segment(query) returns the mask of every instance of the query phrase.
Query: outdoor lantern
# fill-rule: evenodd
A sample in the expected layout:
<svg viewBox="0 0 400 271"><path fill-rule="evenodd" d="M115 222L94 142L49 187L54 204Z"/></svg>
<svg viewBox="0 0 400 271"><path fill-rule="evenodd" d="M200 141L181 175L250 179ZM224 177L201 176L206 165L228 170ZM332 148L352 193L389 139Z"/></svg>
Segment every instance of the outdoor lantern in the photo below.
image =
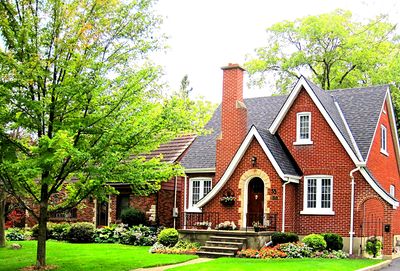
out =
<svg viewBox="0 0 400 271"><path fill-rule="evenodd" d="M254 155L251 159L251 163L253 167L255 166L257 161L257 157L255 156Z"/></svg>

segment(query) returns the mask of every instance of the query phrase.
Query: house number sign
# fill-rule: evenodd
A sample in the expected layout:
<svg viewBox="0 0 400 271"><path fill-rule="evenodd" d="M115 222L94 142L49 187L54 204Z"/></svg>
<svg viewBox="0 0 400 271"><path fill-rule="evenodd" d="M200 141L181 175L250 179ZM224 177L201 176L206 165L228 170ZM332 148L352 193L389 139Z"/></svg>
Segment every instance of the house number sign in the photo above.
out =
<svg viewBox="0 0 400 271"><path fill-rule="evenodd" d="M272 197L271 195L271 200L277 200L280 198L276 195L277 193L277 189L273 189L275 188L271 189Z"/></svg>

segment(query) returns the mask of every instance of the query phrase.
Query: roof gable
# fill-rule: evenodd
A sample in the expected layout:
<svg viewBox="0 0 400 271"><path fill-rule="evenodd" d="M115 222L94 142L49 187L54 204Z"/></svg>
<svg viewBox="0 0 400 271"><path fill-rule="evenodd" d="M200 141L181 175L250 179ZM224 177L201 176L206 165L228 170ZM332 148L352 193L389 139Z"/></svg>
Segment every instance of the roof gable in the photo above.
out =
<svg viewBox="0 0 400 271"><path fill-rule="evenodd" d="M290 165L290 161L283 161L289 158L283 154L283 150L276 149L276 145L273 150L272 148L274 143L268 139L268 132L260 133L255 126L252 126L229 165L224 173L221 178L210 192L196 204L196 207L200 208L206 204L210 200L222 189L233 173L249 146L253 139L257 140L266 155L276 171L280 177L284 180L291 180L297 183L300 178L294 166ZM279 153L279 162L276 158L274 154Z"/></svg>
<svg viewBox="0 0 400 271"><path fill-rule="evenodd" d="M296 84L294 88L287 98L285 102L282 106L271 125L269 128L270 133L275 134L284 118L296 99L301 90L304 89L311 98L335 134L350 157L355 164L365 163L356 155L356 146L353 145L351 141L351 137L348 133L345 125L346 121L341 117L340 113L333 97L303 77L301 77Z"/></svg>

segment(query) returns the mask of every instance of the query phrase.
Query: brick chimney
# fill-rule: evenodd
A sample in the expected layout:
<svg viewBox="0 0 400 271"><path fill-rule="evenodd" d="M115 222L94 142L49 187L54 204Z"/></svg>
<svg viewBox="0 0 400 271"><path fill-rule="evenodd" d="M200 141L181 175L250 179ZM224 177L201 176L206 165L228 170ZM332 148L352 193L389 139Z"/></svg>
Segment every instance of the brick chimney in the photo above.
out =
<svg viewBox="0 0 400 271"><path fill-rule="evenodd" d="M216 167L216 181L222 176L243 140L247 132L247 110L243 100L243 75L244 69L237 64L229 64L228 66L222 67L223 73L222 109L221 116L221 134L217 140Z"/></svg>

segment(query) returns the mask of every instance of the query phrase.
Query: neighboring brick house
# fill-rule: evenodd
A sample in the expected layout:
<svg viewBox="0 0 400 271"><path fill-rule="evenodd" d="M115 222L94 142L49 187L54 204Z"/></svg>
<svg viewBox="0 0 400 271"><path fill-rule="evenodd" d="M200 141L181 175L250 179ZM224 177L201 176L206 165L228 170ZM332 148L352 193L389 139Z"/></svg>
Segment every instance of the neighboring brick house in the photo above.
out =
<svg viewBox="0 0 400 271"><path fill-rule="evenodd" d="M133 194L129 184L125 183L110 183L119 193L118 195L110 195L108 201L101 202L91 197L85 199L74 209L63 212L55 212L49 214L49 221L54 222L92 222L98 227L118 223L120 222L120 216L121 212L124 208L133 207L145 213L150 225L162 225L168 227L175 227L177 220L179 210L181 210L180 200L182 196L181 189L184 178L180 176L177 176L168 181L161 183L161 190L148 196L139 196ZM145 156L148 159L162 155L162 161L170 163L179 163L183 155L195 138L195 135L187 135L176 138L169 142L161 145L158 149ZM26 212L28 226L33 226L37 222ZM56 194L55 198L63 198L64 190Z"/></svg>
<svg viewBox="0 0 400 271"><path fill-rule="evenodd" d="M335 232L345 237L345 248L351 252L358 251L366 236L375 235L382 236L385 256L391 254L395 240L400 239L400 214L398 197L400 193L400 171L399 144L393 107L388 86L369 87L328 91L324 91L302 76L289 95L243 99L243 70L239 65L231 64L223 69L223 89L222 104L216 111L206 127L211 130L210 134L199 136L193 142L181 161L186 170L186 177L183 183L181 227L194 227L196 222L214 222L233 221L242 229L252 227L253 222L259 222L273 230L294 232L303 235L314 233ZM220 201L225 196L233 196L236 200L229 206Z"/></svg>

